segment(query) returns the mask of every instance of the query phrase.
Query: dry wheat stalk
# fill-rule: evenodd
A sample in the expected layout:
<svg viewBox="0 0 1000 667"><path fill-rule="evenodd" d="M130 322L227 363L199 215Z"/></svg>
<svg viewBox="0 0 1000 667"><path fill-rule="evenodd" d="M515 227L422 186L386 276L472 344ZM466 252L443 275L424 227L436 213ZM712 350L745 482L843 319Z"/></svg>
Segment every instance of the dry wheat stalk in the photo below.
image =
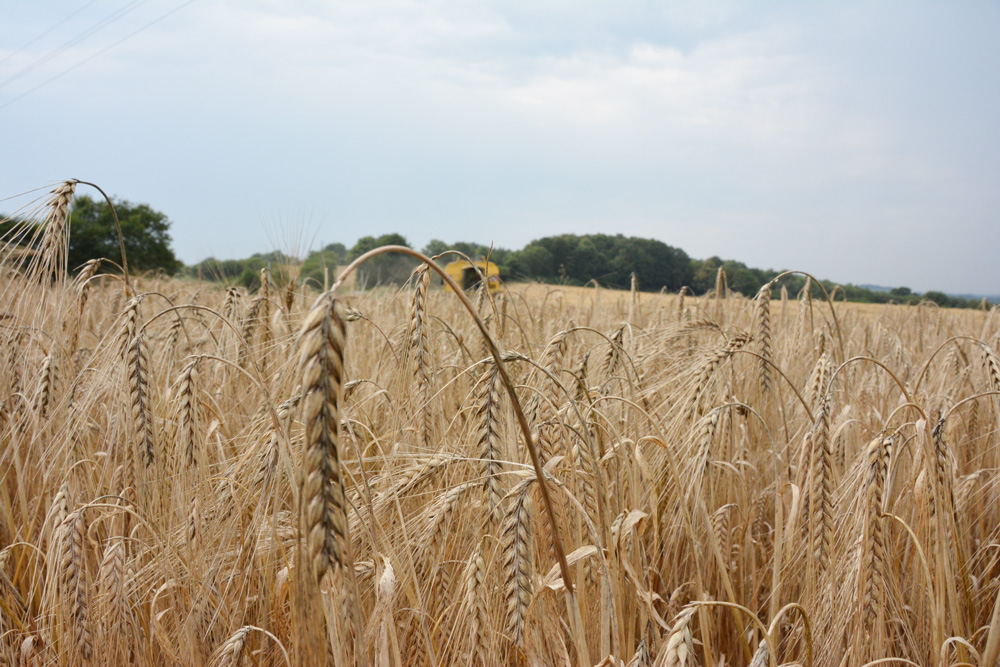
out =
<svg viewBox="0 0 1000 667"><path fill-rule="evenodd" d="M180 373L177 383L177 395L179 415L179 434L180 438L179 447L188 466L196 466L198 457L197 446L197 400L195 396L194 375L197 363L197 358L187 363Z"/></svg>
<svg viewBox="0 0 1000 667"><path fill-rule="evenodd" d="M983 363L984 369L988 378L988 386L990 391L1000 392L1000 360L994 352L986 345L982 346L984 356Z"/></svg>
<svg viewBox="0 0 1000 667"><path fill-rule="evenodd" d="M675 618L669 635L652 667L686 667L690 661L694 661L694 641L690 626L690 623L696 608L690 605L683 608Z"/></svg>
<svg viewBox="0 0 1000 667"><path fill-rule="evenodd" d="M936 492L930 495L930 512L933 517L937 510L936 497L941 503L945 518L949 517L955 509L955 503L953 485L953 466L951 460L951 456L944 432L945 420L941 418L932 430L932 443L934 448Z"/></svg>
<svg viewBox="0 0 1000 667"><path fill-rule="evenodd" d="M811 406L816 406L821 398L826 393L832 373L832 363L828 355L824 354L818 358L807 383L807 400Z"/></svg>
<svg viewBox="0 0 1000 667"><path fill-rule="evenodd" d="M411 309L408 344L413 366L412 370L415 387L416 407L416 422L418 441L425 448L429 446L430 430L430 376L428 370L428 330L426 310L427 294L430 282L430 275L427 265L421 265L414 273L415 288Z"/></svg>
<svg viewBox="0 0 1000 667"><path fill-rule="evenodd" d="M830 538L833 526L833 473L832 454L830 442L830 419L831 395L827 392L823 397L817 410L811 438L811 446L810 521L812 528L812 556L816 563L819 574L825 572L829 564Z"/></svg>
<svg viewBox="0 0 1000 667"><path fill-rule="evenodd" d="M604 359L602 374L606 380L610 380L613 376L621 362L621 352L624 335L625 326L621 325L609 336L611 341Z"/></svg>
<svg viewBox="0 0 1000 667"><path fill-rule="evenodd" d="M73 497L68 482L63 482L51 504L46 522L50 535L55 536L59 528L64 522L68 516L73 505Z"/></svg>
<svg viewBox="0 0 1000 667"><path fill-rule="evenodd" d="M478 399L477 421L479 425L479 440L477 449L480 453L482 464L483 488L491 521L498 525L502 517L501 501L503 496L503 488L501 477L503 471L502 454L500 447L500 397L498 384L499 368L494 363L483 377L481 383L481 389Z"/></svg>
<svg viewBox="0 0 1000 667"><path fill-rule="evenodd" d="M56 187L47 203L48 211L43 230L38 255L37 278L42 280L61 279L65 276L67 254L68 236L66 232L69 213L69 206L73 198L77 180L68 180Z"/></svg>
<svg viewBox="0 0 1000 667"><path fill-rule="evenodd" d="M745 345L751 339L746 334L740 333L731 338L724 347L718 348L710 352L704 359L695 383L690 404L690 411L697 414L700 409L701 399L703 394L716 370L722 362L728 359Z"/></svg>
<svg viewBox="0 0 1000 667"><path fill-rule="evenodd" d="M528 492L533 480L527 480L511 490L512 500L504 518L501 545L503 555L504 591L506 602L507 635L514 644L519 647L523 646L525 617L532 595L531 532L531 498Z"/></svg>
<svg viewBox="0 0 1000 667"><path fill-rule="evenodd" d="M677 313L677 321L683 321L686 319L685 302L685 297L689 292L688 286L682 286L679 293Z"/></svg>
<svg viewBox="0 0 1000 667"><path fill-rule="evenodd" d="M278 448L280 434L272 423L269 433L267 445L261 451L257 465L257 471L252 488L261 492L273 474L278 462L279 454ZM277 409L278 418L281 424L287 423L289 417L296 408L301 398L300 394L296 393L293 397L283 402Z"/></svg>
<svg viewBox="0 0 1000 667"><path fill-rule="evenodd" d="M245 368L256 330L261 327L265 319L264 313L266 302L264 298L259 296L252 301L249 309L244 319L241 334L244 344L241 344L238 355L238 365Z"/></svg>
<svg viewBox="0 0 1000 667"><path fill-rule="evenodd" d="M149 382L149 356L143 333L138 333L129 346L128 369L128 377L131 405L131 413L136 450L146 467L152 466L155 460L155 441Z"/></svg>
<svg viewBox="0 0 1000 667"><path fill-rule="evenodd" d="M226 294L221 310L223 317L232 322L236 322L239 318L239 314L241 309L241 295L240 290L234 286L228 288Z"/></svg>
<svg viewBox="0 0 1000 667"><path fill-rule="evenodd" d="M465 573L465 595L464 604L466 612L469 616L469 631L470 645L469 658L471 663L477 663L485 666L489 664L487 633L489 629L489 622L487 614L487 601L488 589L486 579L486 562L480 545L473 554L467 565Z"/></svg>
<svg viewBox="0 0 1000 667"><path fill-rule="evenodd" d="M34 409L40 419L44 419L48 408L54 377L53 356L50 352L43 360L39 373L39 386L37 391L34 405Z"/></svg>
<svg viewBox="0 0 1000 667"><path fill-rule="evenodd" d="M860 600L862 616L862 627L866 634L875 628L876 618L884 611L886 600L886 560L885 541L882 524L883 494L893 442L893 437L878 436L870 443L867 455L865 486L865 506L863 542L861 554L863 561L859 576L861 589Z"/></svg>
<svg viewBox="0 0 1000 667"><path fill-rule="evenodd" d="M708 468L711 452L711 445L722 412L722 408L714 408L695 425L695 454L692 460L693 466L691 477L692 483L690 488L692 493L700 493L703 478Z"/></svg>
<svg viewBox="0 0 1000 667"><path fill-rule="evenodd" d="M770 385L770 365L772 354L770 340L770 317L771 283L767 283L761 288L756 297L755 319L754 338L758 341L760 358L758 363L760 388L762 392L767 392Z"/></svg>
<svg viewBox="0 0 1000 667"><path fill-rule="evenodd" d="M302 389L301 414L305 435L302 466L301 497L302 529L308 544L308 556L314 578L319 582L330 568L346 565L345 541L349 538L343 480L338 445L341 394L344 377L345 324L339 313L337 300L328 293L317 300L305 321L299 335L299 376Z"/></svg>
<svg viewBox="0 0 1000 667"><path fill-rule="evenodd" d="M651 663L651 659L646 638L643 638L638 644L632 657L627 664L626 667L650 667Z"/></svg>
<svg viewBox="0 0 1000 667"><path fill-rule="evenodd" d="M69 627L73 652L85 661L89 661L93 652L90 628L88 624L88 601L87 578L85 570L84 553L86 534L86 525L81 509L67 516L60 528L59 575L61 592L66 610L66 620Z"/></svg>
<svg viewBox="0 0 1000 667"><path fill-rule="evenodd" d="M247 639L254 626L243 626L230 636L220 648L215 659L212 663L215 667L236 667L244 662L244 652Z"/></svg>
<svg viewBox="0 0 1000 667"><path fill-rule="evenodd" d="M143 299L143 295L138 295L129 300L122 317L122 321L116 337L116 348L118 352L118 356L123 359L126 358L129 346L133 343L139 326L140 316L139 310Z"/></svg>

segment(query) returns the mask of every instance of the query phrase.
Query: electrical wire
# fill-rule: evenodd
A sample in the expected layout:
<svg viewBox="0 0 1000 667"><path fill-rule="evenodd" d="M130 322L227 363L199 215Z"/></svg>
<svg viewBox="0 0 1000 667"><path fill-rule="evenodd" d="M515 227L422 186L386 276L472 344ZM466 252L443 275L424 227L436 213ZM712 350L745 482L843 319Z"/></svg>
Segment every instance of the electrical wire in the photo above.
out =
<svg viewBox="0 0 1000 667"><path fill-rule="evenodd" d="M90 36L112 24L149 0L132 0L124 6L108 15L61 45L15 72L0 83L0 89L24 75L34 70L57 57L70 48L78 44Z"/></svg>
<svg viewBox="0 0 1000 667"><path fill-rule="evenodd" d="M93 54L15 97L8 100L0 105L0 111L5 108L85 64L98 57L150 27L172 15L196 1L188 0L153 20L145 24L131 33Z"/></svg>
<svg viewBox="0 0 1000 667"><path fill-rule="evenodd" d="M0 65L2 65L15 56L19 54L29 47L36 43L62 25L98 1L96 0L89 0L91 1L81 7L23 45L19 48L0 59Z"/></svg>

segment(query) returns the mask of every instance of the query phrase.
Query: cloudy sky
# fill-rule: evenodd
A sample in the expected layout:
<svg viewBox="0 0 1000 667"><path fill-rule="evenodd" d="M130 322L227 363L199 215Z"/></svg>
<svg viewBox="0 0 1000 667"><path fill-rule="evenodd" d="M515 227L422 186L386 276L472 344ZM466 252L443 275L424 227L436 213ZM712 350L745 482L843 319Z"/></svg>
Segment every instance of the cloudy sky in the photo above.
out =
<svg viewBox="0 0 1000 667"><path fill-rule="evenodd" d="M350 246L361 236L400 231L418 248L432 238L475 241L517 248L537 237L561 233L619 233L660 239L699 258L717 255L764 268L797 268L835 280L962 292L1000 293L1000 2L662 2L621 0L532 2L195 0L6 0L0 13L0 199L74 177L95 182L121 198L147 203L171 217L175 251L185 263L276 249L303 250L338 240ZM24 197L0 201L0 210L12 211Z"/></svg>

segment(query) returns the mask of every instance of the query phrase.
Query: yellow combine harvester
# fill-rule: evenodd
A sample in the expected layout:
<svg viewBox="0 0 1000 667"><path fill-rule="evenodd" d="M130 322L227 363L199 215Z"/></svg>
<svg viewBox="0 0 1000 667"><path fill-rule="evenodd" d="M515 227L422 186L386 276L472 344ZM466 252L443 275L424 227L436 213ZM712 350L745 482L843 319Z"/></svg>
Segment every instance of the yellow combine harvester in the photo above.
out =
<svg viewBox="0 0 1000 667"><path fill-rule="evenodd" d="M465 260L452 261L445 266L445 270L452 279L465 290L475 288L480 281L480 271L486 278L486 282L491 292L496 292L499 288L500 283L499 274L499 269L495 263L484 260L475 261L475 264ZM445 289L450 291L450 287L446 284Z"/></svg>

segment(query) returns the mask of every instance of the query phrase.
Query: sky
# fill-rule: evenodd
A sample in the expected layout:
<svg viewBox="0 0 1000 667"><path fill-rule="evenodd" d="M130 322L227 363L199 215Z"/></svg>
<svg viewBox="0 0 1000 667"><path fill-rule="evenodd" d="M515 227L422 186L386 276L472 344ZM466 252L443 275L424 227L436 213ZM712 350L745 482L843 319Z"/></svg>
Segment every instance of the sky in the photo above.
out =
<svg viewBox="0 0 1000 667"><path fill-rule="evenodd" d="M67 177L91 181L117 197L152 206L170 217L174 250L185 263L278 250L301 253L338 240L349 247L361 236L399 232L418 249L433 238L519 248L535 238L564 233L610 233L657 238L699 259L715 255L761 268L800 269L837 282L1000 294L1000 2L706 2L596 1L228 0L5 0L0 21L0 211L10 212Z"/></svg>

